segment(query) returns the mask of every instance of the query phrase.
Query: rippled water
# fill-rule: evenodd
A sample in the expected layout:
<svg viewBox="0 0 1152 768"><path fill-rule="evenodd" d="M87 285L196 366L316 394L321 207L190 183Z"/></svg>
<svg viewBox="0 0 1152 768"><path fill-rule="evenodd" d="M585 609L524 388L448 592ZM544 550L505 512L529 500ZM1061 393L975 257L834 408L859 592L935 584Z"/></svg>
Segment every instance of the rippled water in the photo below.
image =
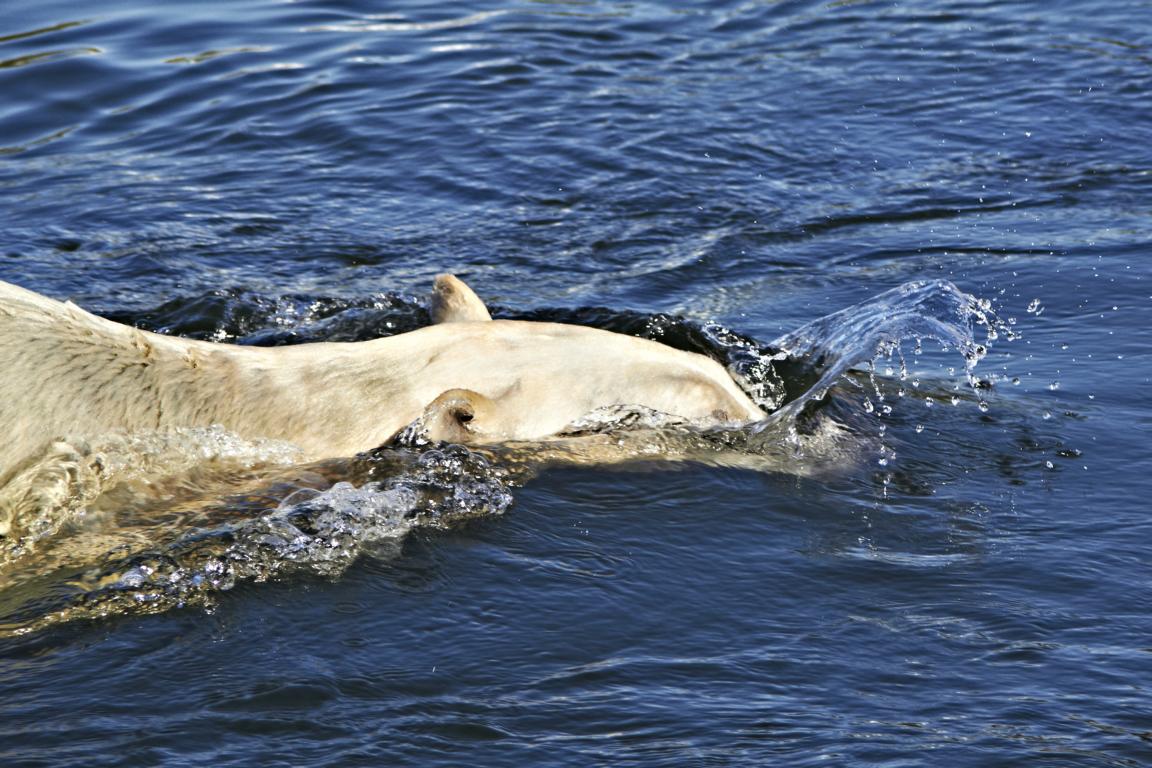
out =
<svg viewBox="0 0 1152 768"><path fill-rule="evenodd" d="M113 440L45 458L24 539L5 541L0 590L0 762L6 765L589 765L815 764L1120 766L1152 761L1147 592L1152 583L1149 375L1152 10L1146 2L463 3L173 2L154 7L128 0L0 5L0 278L146 328L227 343L276 344L373 338L426 324L422 298L437 271L461 273L500 316L580 322L648 336L721 358L775 414L758 428L723 434L656 429L642 417L617 437L644 460L610 467L541 466L531 446L481 452L427 445L394 446L359 458L299 466L289 446L249 442L214 430Z"/></svg>

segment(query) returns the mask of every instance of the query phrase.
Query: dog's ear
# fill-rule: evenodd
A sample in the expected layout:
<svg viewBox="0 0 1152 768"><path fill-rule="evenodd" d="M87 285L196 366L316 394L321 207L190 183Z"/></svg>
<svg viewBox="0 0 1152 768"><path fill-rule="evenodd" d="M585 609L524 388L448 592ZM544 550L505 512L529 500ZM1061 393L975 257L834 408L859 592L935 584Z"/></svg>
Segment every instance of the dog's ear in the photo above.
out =
<svg viewBox="0 0 1152 768"><path fill-rule="evenodd" d="M477 322L490 321L491 317L485 305L465 283L451 274L440 274L435 277L430 303L430 311L434 323L468 322Z"/></svg>
<svg viewBox="0 0 1152 768"><path fill-rule="evenodd" d="M495 404L490 398L471 390L459 388L445 391L429 404L425 409L421 420L428 437L433 440L462 444L476 442L484 437L487 425L495 409Z"/></svg>

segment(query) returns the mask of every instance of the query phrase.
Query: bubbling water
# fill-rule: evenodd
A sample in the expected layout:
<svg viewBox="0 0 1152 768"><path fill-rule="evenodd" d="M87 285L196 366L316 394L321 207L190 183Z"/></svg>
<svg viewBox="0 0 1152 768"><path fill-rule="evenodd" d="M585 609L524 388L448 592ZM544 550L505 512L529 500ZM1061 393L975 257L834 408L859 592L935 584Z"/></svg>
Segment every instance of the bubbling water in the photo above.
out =
<svg viewBox="0 0 1152 768"><path fill-rule="evenodd" d="M191 604L212 608L217 595L244 581L261 582L296 575L336 578L361 555L395 543L416 527L445 527L466 518L502 514L513 502L506 472L479 454L460 446L443 446L388 462L390 473L400 463L406 468L383 480L369 481L358 487L343 480L324 490L301 488L287 495L274 509L255 517L186 532L169 543L124 556L113 549L97 565L84 568L69 580L74 591L51 611L8 623L8 632L23 633L64 620L122 614L153 613ZM377 459L366 456L362 461L370 465Z"/></svg>

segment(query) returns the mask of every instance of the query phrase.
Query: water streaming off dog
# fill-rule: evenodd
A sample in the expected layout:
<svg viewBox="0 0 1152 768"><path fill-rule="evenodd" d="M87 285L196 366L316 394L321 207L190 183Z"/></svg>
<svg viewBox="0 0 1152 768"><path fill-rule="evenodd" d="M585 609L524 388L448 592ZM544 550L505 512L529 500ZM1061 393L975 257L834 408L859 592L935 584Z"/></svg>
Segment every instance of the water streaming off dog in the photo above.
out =
<svg viewBox="0 0 1152 768"><path fill-rule="evenodd" d="M430 442L416 421L392 443L356 457L305 464L292 444L244 439L216 427L110 436L86 442L63 437L0 491L0 503L16 510L16 522L0 548L0 634L23 633L62 620L122 613L157 612L184 605L207 606L240 581L262 581L306 574L337 578L358 556L393 557L404 535L418 527L445 527L468 517L502 515L513 505L514 489L550 463L585 463L671 466L686 461L800 475L880 471L881 489L892 479L884 470L892 454L885 421L897 409L922 410L934 402L974 402L984 411L983 382L973 373L990 340L1012 333L988 305L943 281L909 283L867 302L828 315L766 345L715 324L603 309L498 312L505 317L586 324L658 340L719 359L769 416L742 429L697 429L664 414L623 405L590 413L553 441L476 449ZM379 296L356 302L300 297L271 298L243 292L215 292L117 319L160 331L226 343L275 345L315 341L357 341L411 330L428 322L422 303L400 296ZM920 352L935 343L946 355L926 361Z"/></svg>

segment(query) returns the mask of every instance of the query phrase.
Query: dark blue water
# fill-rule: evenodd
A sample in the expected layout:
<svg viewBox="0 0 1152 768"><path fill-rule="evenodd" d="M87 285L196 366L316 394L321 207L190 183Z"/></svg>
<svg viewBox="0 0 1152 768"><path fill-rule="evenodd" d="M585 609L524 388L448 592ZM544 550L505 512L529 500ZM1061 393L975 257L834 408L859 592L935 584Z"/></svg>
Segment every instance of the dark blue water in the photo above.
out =
<svg viewBox="0 0 1152 768"><path fill-rule="evenodd" d="M426 323L419 300L438 271L458 272L499 312L733 330L766 346L782 339L857 368L831 390L821 423L845 425L834 468L811 469L810 453L751 467L693 464L551 468L524 475L466 454L387 458L388 467L337 467L305 517L359 513L381 493L418 493L423 525L397 526L327 562L319 534L297 568L254 550L181 539L186 507L233 521L235 538L270 535L269 501L169 496L119 509L117 496L100 502L128 528L151 516L149 556L127 563L97 546L80 567L44 559L0 579L0 763L6 766L219 765L645 765L1126 766L1152 763L1150 436L1152 355L1152 8L1145 2L529 2L0 2L0 278L144 327L229 342L267 343L371 337ZM947 280L993 306L1002 324L970 383L963 355L908 330L898 353L875 328L892 303L839 312L911 281ZM162 562L215 564L224 551L245 556L230 579L191 590L101 592L92 585L112 570L150 588Z"/></svg>

